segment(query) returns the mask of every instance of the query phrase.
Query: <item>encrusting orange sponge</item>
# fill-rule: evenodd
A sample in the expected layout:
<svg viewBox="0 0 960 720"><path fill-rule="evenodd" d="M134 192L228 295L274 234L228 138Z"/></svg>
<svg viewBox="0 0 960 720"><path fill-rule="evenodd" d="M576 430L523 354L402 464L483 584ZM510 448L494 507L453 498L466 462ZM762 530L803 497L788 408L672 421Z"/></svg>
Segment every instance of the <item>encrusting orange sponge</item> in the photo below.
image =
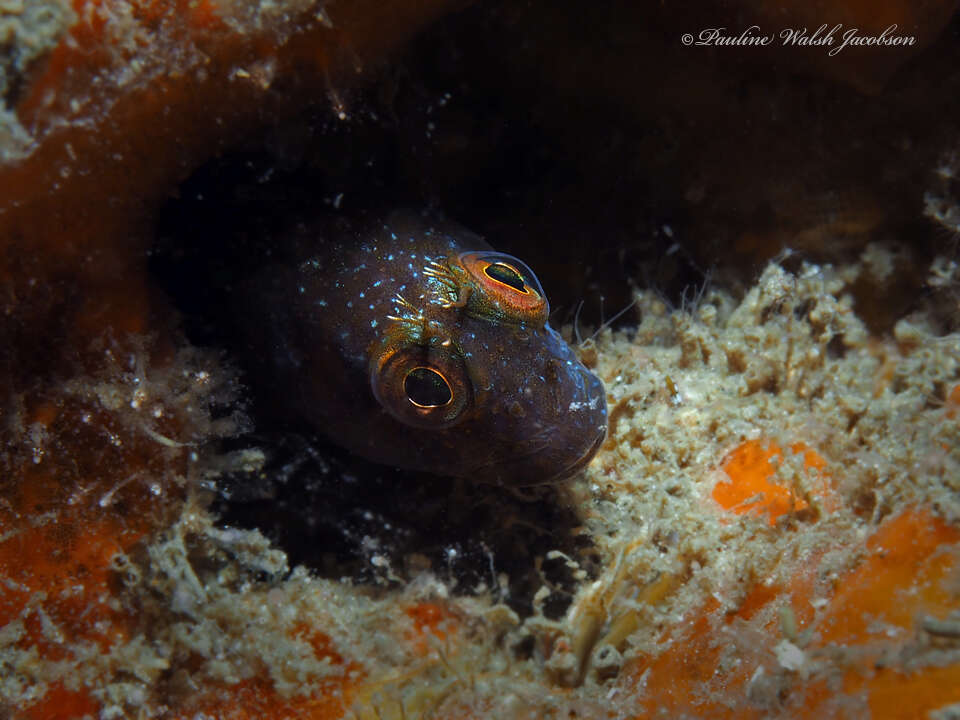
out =
<svg viewBox="0 0 960 720"><path fill-rule="evenodd" d="M815 553L786 586L770 587L758 582L735 610L724 609L713 598L689 621L672 628L662 653L640 658L627 670L650 716L730 718L791 717L801 718L854 717L889 719L925 718L931 712L960 702L960 665L948 655L960 629L960 529L937 517L929 508L914 506L885 521L862 546L863 561L831 583L837 590L828 600L824 594L824 555Z"/></svg>
<svg viewBox="0 0 960 720"><path fill-rule="evenodd" d="M816 497L820 508L831 511L838 507L838 500L829 483L825 472L826 462L817 452L801 442L792 443L789 450L796 455L802 455L804 470L811 471L810 493L800 493L798 488L790 487L776 482L777 467L783 462L783 451L777 443L770 441L750 440L739 445L724 458L721 467L730 480L718 482L712 493L713 499L725 509L739 515L747 514L766 518L771 527L785 515L808 509L810 505L808 498Z"/></svg>

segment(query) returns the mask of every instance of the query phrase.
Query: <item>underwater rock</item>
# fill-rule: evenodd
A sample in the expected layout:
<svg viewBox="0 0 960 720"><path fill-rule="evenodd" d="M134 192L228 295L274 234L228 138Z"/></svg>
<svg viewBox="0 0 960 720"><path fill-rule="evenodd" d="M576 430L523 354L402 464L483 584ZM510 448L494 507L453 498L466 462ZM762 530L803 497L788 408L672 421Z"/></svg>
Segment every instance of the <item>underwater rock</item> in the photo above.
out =
<svg viewBox="0 0 960 720"><path fill-rule="evenodd" d="M25 346L52 350L32 358L33 363L56 365L57 354L47 344L52 336L68 348L84 349L96 328L112 327L118 334L147 331L152 307L145 271L151 217L163 200L200 164L262 124L266 117L276 118L317 99L344 114L341 92L364 79L363 73L446 8L446 3L341 3L334 9L313 1L215 3L134 1L101 3L91 0L55 13L57 2L40 14L37 3L28 2L21 13L5 16L3 27L12 32L14 62L4 63L4 130L6 158L0 168L0 235L3 245L0 279L7 290L5 315L19 318L11 332L24 334L6 345L22 352ZM67 297L83 298L81 302L62 302Z"/></svg>
<svg viewBox="0 0 960 720"><path fill-rule="evenodd" d="M151 687L170 664L162 642L143 645L144 605L123 603L122 587L139 582L135 557L150 539L196 507L205 442L234 434L244 426L235 375L219 356L177 347L169 305L153 291L145 272L150 222L155 209L191 170L264 120L316 98L332 103L373 64L445 9L445 3L343 3L333 10L314 2L28 2L2 8L0 31L5 47L0 64L0 282L3 288L0 377L3 429L0 571L5 583L0 603L2 632L0 714L34 718L74 717L150 705ZM117 683L108 679L137 667L138 681Z"/></svg>

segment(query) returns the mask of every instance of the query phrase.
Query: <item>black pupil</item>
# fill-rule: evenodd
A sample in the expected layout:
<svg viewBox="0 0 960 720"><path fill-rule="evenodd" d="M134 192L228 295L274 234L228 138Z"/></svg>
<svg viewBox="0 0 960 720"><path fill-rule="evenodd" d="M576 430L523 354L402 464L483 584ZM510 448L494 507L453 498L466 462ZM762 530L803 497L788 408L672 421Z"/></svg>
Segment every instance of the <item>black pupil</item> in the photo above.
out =
<svg viewBox="0 0 960 720"><path fill-rule="evenodd" d="M442 375L433 369L422 367L418 367L411 370L404 379L404 390L409 400L418 406L429 407L437 407L445 405L452 400L452 393L448 384Z"/></svg>
<svg viewBox="0 0 960 720"><path fill-rule="evenodd" d="M498 263L489 265L484 272L491 278L495 280L511 287L520 292L527 292L523 278L518 272L508 265Z"/></svg>

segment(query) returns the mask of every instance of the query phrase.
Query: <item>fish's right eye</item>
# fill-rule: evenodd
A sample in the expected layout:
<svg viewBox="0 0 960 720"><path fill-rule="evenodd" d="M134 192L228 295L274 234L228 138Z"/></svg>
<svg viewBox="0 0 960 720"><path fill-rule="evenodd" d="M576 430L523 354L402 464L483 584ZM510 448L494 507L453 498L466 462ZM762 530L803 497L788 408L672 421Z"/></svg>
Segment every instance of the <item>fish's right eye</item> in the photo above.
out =
<svg viewBox="0 0 960 720"><path fill-rule="evenodd" d="M389 349L376 359L371 368L371 387L378 402L396 419L409 425L426 429L442 429L451 426L462 420L473 403L472 385L462 358L454 351L438 346L409 345L398 349Z"/></svg>

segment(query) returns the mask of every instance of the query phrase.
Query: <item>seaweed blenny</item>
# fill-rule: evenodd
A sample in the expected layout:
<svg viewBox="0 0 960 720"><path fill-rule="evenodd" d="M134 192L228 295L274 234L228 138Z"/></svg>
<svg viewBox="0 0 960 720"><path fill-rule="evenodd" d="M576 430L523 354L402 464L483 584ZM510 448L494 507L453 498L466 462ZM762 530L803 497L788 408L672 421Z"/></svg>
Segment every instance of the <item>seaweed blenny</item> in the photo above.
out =
<svg viewBox="0 0 960 720"><path fill-rule="evenodd" d="M407 469L504 484L527 485L567 477L590 461L606 434L606 405L603 383L580 363L570 348L548 324L548 301L534 273L518 259L494 251L478 236L450 222L405 211L358 224L341 218L321 226L300 225L289 261L264 267L244 289L242 306L244 341L258 371L274 385L269 389L316 428L350 450L373 461Z"/></svg>

